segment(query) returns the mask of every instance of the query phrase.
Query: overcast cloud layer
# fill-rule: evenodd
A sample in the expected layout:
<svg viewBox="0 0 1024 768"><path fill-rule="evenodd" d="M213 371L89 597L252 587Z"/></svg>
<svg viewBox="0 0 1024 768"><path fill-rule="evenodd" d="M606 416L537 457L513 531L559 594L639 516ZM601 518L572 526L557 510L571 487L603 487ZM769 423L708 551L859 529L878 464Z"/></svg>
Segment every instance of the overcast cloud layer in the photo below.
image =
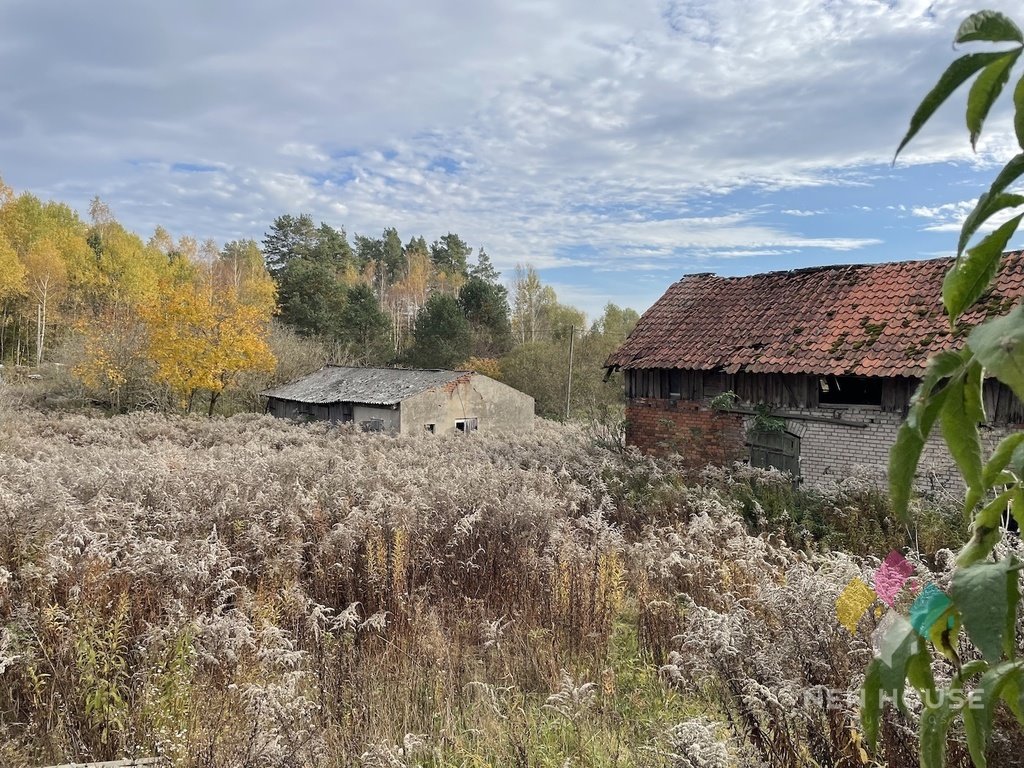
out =
<svg viewBox="0 0 1024 768"><path fill-rule="evenodd" d="M913 108L954 55L949 44L958 22L976 6L970 2L675 0L536 0L511 3L428 2L169 2L6 0L0 7L0 172L9 184L85 208L98 193L125 224L145 234L158 225L202 238L258 238L281 212L304 212L363 235L396 225L403 238L457 231L474 246L484 245L500 269L533 262L565 298L593 313L608 299L643 309L672 281L693 270L733 274L814 264L916 258L950 251L955 227L996 163L1012 152L1012 135L996 130L972 156L962 126L962 98L944 112L893 170L888 164Z"/></svg>

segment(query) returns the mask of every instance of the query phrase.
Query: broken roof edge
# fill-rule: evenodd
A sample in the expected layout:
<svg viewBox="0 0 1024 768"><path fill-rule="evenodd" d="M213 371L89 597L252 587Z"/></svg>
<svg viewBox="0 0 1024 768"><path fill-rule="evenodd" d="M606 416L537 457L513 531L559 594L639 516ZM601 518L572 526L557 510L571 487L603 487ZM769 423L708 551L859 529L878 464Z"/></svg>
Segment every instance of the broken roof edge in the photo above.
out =
<svg viewBox="0 0 1024 768"><path fill-rule="evenodd" d="M845 263L825 265L814 265L790 269L770 270L740 275L723 275L713 272L701 272L687 273L680 276L676 283L698 278L703 279L713 278L717 280L741 280L774 276L798 275L849 269L871 268L898 265L914 265L924 263L931 263L943 261L954 262L957 257L952 256L937 256L929 258L888 261ZM1001 258L1024 253L1022 249L1003 251Z"/></svg>

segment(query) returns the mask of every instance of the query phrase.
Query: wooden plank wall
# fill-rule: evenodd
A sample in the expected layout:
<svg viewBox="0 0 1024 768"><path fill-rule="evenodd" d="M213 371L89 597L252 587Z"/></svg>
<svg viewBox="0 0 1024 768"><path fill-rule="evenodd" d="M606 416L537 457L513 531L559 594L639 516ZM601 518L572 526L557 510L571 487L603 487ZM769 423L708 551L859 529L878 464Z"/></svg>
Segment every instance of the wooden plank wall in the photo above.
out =
<svg viewBox="0 0 1024 768"><path fill-rule="evenodd" d="M741 402L766 403L789 407L817 407L817 383L814 377L795 375L768 375L743 373L731 374L685 370L646 369L625 371L626 397L668 399L674 390L682 400L699 400L712 397L728 391L734 392Z"/></svg>
<svg viewBox="0 0 1024 768"><path fill-rule="evenodd" d="M819 407L818 376L779 374L755 374L743 372L732 374L708 371L644 369L625 371L626 396L630 398L644 398L667 399L671 396L686 400L702 400L727 391L733 391L741 402L754 404L763 403L778 407L815 409ZM983 393L986 412L991 423L1010 424L1024 424L1024 404L1008 387L992 379L985 381ZM883 411L901 413L906 411L919 380L911 377L892 377L883 380L880 407Z"/></svg>

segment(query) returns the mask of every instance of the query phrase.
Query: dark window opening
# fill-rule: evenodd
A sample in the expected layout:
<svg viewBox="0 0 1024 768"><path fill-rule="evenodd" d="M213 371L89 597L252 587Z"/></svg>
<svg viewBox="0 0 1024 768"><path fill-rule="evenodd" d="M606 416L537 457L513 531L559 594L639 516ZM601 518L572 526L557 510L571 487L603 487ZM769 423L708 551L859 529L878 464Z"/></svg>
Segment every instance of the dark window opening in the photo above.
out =
<svg viewBox="0 0 1024 768"><path fill-rule="evenodd" d="M354 406L350 403L343 403L341 406L341 421L345 423L354 422Z"/></svg>
<svg viewBox="0 0 1024 768"><path fill-rule="evenodd" d="M436 425L433 423L424 425L424 428L427 433L433 434L435 433Z"/></svg>
<svg viewBox="0 0 1024 768"><path fill-rule="evenodd" d="M362 422L362 429L366 432L382 432L384 429L384 421L380 418L373 418Z"/></svg>
<svg viewBox="0 0 1024 768"><path fill-rule="evenodd" d="M456 431L464 433L474 432L478 430L478 418L466 418L468 419L456 420L455 425Z"/></svg>
<svg viewBox="0 0 1024 768"><path fill-rule="evenodd" d="M683 378L682 371L676 370L670 370L668 378L668 394L669 398L682 398Z"/></svg>
<svg viewBox="0 0 1024 768"><path fill-rule="evenodd" d="M878 378L851 376L829 376L819 378L818 385L819 405L859 405L880 406L882 401L882 379Z"/></svg>

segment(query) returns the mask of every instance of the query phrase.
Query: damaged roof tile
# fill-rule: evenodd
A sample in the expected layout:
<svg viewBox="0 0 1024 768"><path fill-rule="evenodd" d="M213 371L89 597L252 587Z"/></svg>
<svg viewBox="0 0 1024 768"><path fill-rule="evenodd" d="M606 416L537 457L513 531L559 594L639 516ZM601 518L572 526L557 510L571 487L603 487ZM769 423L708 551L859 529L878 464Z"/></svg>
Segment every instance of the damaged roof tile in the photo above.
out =
<svg viewBox="0 0 1024 768"><path fill-rule="evenodd" d="M821 375L921 376L931 353L963 346L965 333L951 333L941 301L942 280L954 260L948 258L867 265L828 266L739 277L721 277L707 274L687 276L674 284L643 316L624 344L608 358L606 366L627 369L670 368L704 370L724 369L760 373L801 373ZM964 326L976 325L990 315L1004 314L1024 296L1024 252L1006 253L993 287L960 318Z"/></svg>

